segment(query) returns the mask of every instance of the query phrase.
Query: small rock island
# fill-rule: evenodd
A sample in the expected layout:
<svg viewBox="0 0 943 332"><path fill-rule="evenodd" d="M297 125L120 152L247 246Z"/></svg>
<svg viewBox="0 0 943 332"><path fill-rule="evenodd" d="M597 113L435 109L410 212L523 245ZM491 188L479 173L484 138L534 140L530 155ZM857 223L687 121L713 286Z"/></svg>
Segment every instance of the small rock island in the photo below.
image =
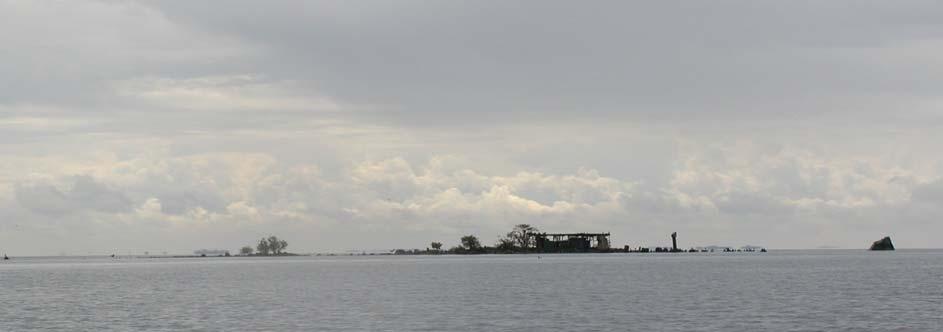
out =
<svg viewBox="0 0 943 332"><path fill-rule="evenodd" d="M883 239L876 241L871 245L870 250L895 250L894 246L890 238L891 237L884 237Z"/></svg>

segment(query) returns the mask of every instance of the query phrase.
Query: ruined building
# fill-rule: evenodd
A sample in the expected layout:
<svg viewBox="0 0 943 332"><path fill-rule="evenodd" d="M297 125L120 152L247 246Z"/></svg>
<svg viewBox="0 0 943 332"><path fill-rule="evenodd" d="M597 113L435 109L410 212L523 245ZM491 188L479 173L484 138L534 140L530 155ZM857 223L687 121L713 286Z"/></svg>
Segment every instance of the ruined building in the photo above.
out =
<svg viewBox="0 0 943 332"><path fill-rule="evenodd" d="M536 248L538 252L605 252L610 250L610 243L609 239L610 233L534 233Z"/></svg>

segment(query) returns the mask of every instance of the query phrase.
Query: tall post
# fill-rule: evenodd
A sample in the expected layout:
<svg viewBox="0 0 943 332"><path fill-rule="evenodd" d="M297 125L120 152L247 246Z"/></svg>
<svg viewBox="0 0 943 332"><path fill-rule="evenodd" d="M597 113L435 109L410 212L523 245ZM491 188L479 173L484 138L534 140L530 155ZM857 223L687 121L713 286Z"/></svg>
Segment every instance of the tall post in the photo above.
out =
<svg viewBox="0 0 943 332"><path fill-rule="evenodd" d="M678 233L674 232L671 234L672 242L672 250L673 252L677 252L680 250L678 250L676 238L677 238L677 234Z"/></svg>

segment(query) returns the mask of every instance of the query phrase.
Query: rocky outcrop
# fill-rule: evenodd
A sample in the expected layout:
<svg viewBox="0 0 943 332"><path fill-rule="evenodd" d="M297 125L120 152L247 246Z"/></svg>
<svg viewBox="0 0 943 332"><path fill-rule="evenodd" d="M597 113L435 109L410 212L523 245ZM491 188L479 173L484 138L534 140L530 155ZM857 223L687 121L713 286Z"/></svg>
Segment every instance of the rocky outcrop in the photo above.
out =
<svg viewBox="0 0 943 332"><path fill-rule="evenodd" d="M891 241L890 237L884 237L883 239L876 241L871 245L870 250L895 250L893 243Z"/></svg>

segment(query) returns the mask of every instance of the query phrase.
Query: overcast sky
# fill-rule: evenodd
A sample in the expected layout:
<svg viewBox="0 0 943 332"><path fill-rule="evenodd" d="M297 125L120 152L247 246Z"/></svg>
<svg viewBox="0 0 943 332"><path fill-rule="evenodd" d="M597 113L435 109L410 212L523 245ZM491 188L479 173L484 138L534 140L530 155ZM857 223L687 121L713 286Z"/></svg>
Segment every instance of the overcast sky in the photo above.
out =
<svg viewBox="0 0 943 332"><path fill-rule="evenodd" d="M886 234L900 247L943 247L943 5L935 1L650 1L203 1L0 1L0 251L13 255L187 252L202 248L236 249L270 233L286 239L294 252L427 247L432 240L455 246L462 234L476 234L488 245L519 222L548 231L612 231L614 245L668 245L670 232L678 231L680 246L753 244L772 248L865 247Z"/></svg>

